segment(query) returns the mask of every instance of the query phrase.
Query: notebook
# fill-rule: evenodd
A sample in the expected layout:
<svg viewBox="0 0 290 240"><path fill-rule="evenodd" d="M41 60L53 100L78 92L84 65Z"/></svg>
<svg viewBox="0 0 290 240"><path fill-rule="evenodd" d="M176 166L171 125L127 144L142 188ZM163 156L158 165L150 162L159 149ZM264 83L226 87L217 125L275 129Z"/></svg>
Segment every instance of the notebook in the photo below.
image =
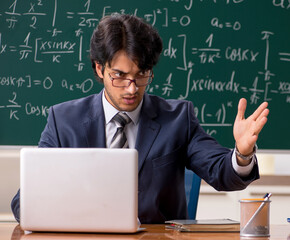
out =
<svg viewBox="0 0 290 240"><path fill-rule="evenodd" d="M211 219L191 220L188 219L184 220L173 220L167 221L164 223L168 223L171 225L166 225L166 229L172 229L177 230L183 232L239 232L240 230L240 223L237 221L230 219Z"/></svg>
<svg viewBox="0 0 290 240"><path fill-rule="evenodd" d="M77 232L111 232L128 233L138 231L139 225L137 221L138 213L138 152L134 149L115 149L93 148L22 148L20 155L20 224L23 230L32 231Z"/></svg>

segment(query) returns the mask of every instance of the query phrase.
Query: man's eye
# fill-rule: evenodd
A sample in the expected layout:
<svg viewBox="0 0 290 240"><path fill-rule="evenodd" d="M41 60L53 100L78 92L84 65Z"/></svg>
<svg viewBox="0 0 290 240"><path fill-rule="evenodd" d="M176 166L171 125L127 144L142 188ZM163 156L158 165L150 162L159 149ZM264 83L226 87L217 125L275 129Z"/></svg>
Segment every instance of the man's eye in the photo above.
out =
<svg viewBox="0 0 290 240"><path fill-rule="evenodd" d="M150 71L148 70L149 71L144 71L139 73L139 75L143 77L144 76L149 76L150 75Z"/></svg>
<svg viewBox="0 0 290 240"><path fill-rule="evenodd" d="M122 73L113 73L114 77L119 78L123 76Z"/></svg>
<svg viewBox="0 0 290 240"><path fill-rule="evenodd" d="M144 71L146 72L140 72L139 75L142 76L147 76L148 75L148 71Z"/></svg>
<svg viewBox="0 0 290 240"><path fill-rule="evenodd" d="M137 73L139 74L135 77L137 78L141 78L145 76L145 74L143 73Z"/></svg>

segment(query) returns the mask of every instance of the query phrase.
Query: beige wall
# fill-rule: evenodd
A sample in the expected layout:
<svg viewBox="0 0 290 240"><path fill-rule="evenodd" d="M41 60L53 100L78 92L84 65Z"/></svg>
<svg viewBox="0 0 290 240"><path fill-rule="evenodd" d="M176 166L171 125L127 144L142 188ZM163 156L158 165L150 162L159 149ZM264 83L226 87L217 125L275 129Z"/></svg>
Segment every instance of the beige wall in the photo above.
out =
<svg viewBox="0 0 290 240"><path fill-rule="evenodd" d="M11 200L16 193L19 187L19 181L20 177L19 170L19 150L0 150L0 206L0 215L1 213L0 220L5 214L5 218L11 219L11 215L10 204Z"/></svg>

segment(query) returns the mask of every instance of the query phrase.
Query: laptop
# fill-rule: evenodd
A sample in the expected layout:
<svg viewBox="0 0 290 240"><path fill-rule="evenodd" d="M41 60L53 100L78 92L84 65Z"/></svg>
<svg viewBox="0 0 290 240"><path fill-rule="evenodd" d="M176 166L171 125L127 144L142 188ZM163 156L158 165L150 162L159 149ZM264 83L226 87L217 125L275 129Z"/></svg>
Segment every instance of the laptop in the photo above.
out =
<svg viewBox="0 0 290 240"><path fill-rule="evenodd" d="M131 233L139 230L138 218L138 152L134 149L77 148L22 148L20 155L20 224L22 229L28 231L78 232L99 232L122 233Z"/></svg>

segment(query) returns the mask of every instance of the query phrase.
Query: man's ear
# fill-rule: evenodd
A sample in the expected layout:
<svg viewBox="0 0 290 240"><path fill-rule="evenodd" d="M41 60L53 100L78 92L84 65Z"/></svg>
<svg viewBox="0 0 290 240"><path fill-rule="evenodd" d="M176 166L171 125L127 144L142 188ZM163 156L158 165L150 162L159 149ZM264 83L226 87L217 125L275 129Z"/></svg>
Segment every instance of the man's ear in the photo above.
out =
<svg viewBox="0 0 290 240"><path fill-rule="evenodd" d="M95 62L95 65L96 71L99 77L102 79L104 78L103 73L102 69L103 71L103 65L99 64L100 63Z"/></svg>

